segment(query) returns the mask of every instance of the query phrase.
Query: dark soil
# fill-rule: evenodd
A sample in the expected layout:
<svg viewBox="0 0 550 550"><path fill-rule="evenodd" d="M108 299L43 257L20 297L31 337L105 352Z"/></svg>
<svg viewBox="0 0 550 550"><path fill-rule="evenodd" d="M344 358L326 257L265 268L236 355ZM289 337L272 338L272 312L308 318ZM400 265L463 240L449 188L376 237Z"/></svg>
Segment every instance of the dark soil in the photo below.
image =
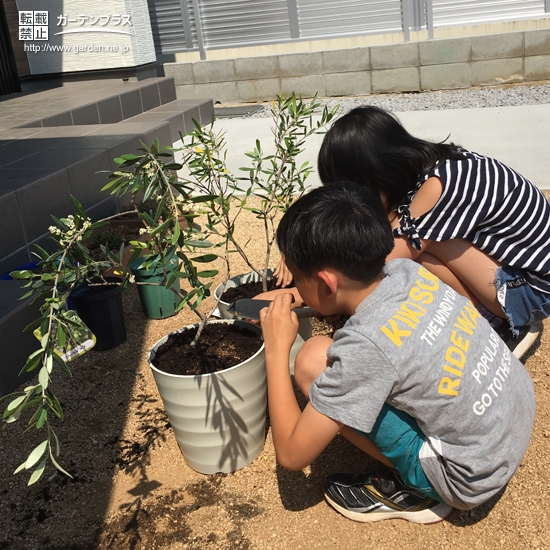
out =
<svg viewBox="0 0 550 550"><path fill-rule="evenodd" d="M189 347L198 329L194 328L170 335L167 341L158 348L153 362L154 366L166 373L180 375L190 375L207 374L224 370L232 367L251 357L259 350L263 343L260 335L252 330L232 324L218 323L211 323L206 325L195 347Z"/></svg>
<svg viewBox="0 0 550 550"><path fill-rule="evenodd" d="M227 289L222 295L221 300L230 304L235 301L241 299L250 299L263 292L262 285L262 281L252 282L244 283L238 286ZM267 291L278 289L277 285L276 287L277 279L273 278L267 281ZM292 284L285 288L293 287L295 285Z"/></svg>
<svg viewBox="0 0 550 550"><path fill-rule="evenodd" d="M114 226L108 226L101 228L97 234L96 234L82 243L89 248L92 259L96 261L101 261L106 259L101 249L101 245L105 245L109 249L116 252L119 250L121 245L127 245L130 241L139 239L140 233L140 228L136 226L132 227L125 225L118 225Z"/></svg>

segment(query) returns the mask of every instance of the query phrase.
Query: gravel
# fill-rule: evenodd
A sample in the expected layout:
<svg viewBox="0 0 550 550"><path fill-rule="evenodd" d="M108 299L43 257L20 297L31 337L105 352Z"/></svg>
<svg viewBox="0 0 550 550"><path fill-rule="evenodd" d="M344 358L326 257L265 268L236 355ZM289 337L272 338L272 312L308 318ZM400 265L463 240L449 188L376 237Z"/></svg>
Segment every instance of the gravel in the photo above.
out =
<svg viewBox="0 0 550 550"><path fill-rule="evenodd" d="M418 92L391 94L375 94L364 96L329 98L320 98L321 103L331 108L337 105L341 105L341 113L344 113L358 106L367 104L377 106L395 112L494 107L529 105L550 103L550 84L545 83L540 85L504 85L496 87L479 87L457 90L444 90L429 92ZM263 109L254 114L243 117L232 117L235 118L257 118L270 117L270 104L265 104Z"/></svg>

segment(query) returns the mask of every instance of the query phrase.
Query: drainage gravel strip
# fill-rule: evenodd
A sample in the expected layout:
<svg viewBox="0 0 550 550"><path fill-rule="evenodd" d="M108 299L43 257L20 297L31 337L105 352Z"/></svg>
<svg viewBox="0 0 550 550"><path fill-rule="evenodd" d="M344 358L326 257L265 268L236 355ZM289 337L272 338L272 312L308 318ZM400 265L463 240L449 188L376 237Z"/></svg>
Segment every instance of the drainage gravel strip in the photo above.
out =
<svg viewBox="0 0 550 550"><path fill-rule="evenodd" d="M456 90L445 90L429 92L414 92L390 94L374 94L362 96L330 98L320 98L320 102L330 109L340 104L342 114L358 106L367 104L377 106L393 112L418 111L494 107L530 105L550 103L550 84L536 85L523 85L507 85L500 87L481 87ZM244 114L239 117L237 113L233 116L225 114L224 118L255 118L270 117L270 104L265 104L255 113Z"/></svg>

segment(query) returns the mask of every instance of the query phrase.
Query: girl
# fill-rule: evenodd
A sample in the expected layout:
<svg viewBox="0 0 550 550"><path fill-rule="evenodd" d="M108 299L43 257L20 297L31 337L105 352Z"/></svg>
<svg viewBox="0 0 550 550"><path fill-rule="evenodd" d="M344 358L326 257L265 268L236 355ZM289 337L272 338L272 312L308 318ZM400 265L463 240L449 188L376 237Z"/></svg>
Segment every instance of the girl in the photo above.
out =
<svg viewBox="0 0 550 550"><path fill-rule="evenodd" d="M318 158L319 175L324 185L350 180L373 191L381 197L394 232L395 246L387 259L410 258L423 265L460 293L470 298L498 331L517 357L523 355L535 340L541 329L540 321L550 315L550 204L536 187L515 171L496 160L471 152L451 143L434 143L411 136L391 113L373 106L358 107L337 120L325 136ZM282 264L278 271L284 275Z"/></svg>

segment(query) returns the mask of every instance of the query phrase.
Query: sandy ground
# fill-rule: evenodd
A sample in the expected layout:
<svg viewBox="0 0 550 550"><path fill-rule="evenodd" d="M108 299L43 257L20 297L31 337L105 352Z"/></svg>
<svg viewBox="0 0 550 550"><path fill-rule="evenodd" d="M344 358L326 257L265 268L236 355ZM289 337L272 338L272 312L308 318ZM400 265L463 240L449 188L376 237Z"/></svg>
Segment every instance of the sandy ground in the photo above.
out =
<svg viewBox="0 0 550 550"><path fill-rule="evenodd" d="M429 527L396 520L367 525L354 523L337 514L324 502L321 487L323 477L333 472L372 469L376 464L338 436L310 467L298 472L287 472L276 463L270 432L262 453L252 465L232 474L207 476L191 471L182 457L166 417L145 356L154 343L166 333L194 321L192 314L182 312L169 319L154 321L145 319L134 288L124 293L128 340L112 351L88 353L73 363L73 378L60 374L53 379L67 418L57 427L62 447L61 464L75 476L72 480L50 469L38 484L28 488L26 474L11 475L35 445L42 440L42 435L31 431L21 438L21 422L0 431L0 550L163 549L169 550L214 548L235 549L339 548L414 549L550 549L548 498L550 487L550 367L550 324L524 361L534 381L537 397L537 415L531 443L520 469L503 492L484 505L470 512L454 511L446 521ZM239 227L245 236L257 235L256 221L250 216ZM237 263L233 273L245 270Z"/></svg>

